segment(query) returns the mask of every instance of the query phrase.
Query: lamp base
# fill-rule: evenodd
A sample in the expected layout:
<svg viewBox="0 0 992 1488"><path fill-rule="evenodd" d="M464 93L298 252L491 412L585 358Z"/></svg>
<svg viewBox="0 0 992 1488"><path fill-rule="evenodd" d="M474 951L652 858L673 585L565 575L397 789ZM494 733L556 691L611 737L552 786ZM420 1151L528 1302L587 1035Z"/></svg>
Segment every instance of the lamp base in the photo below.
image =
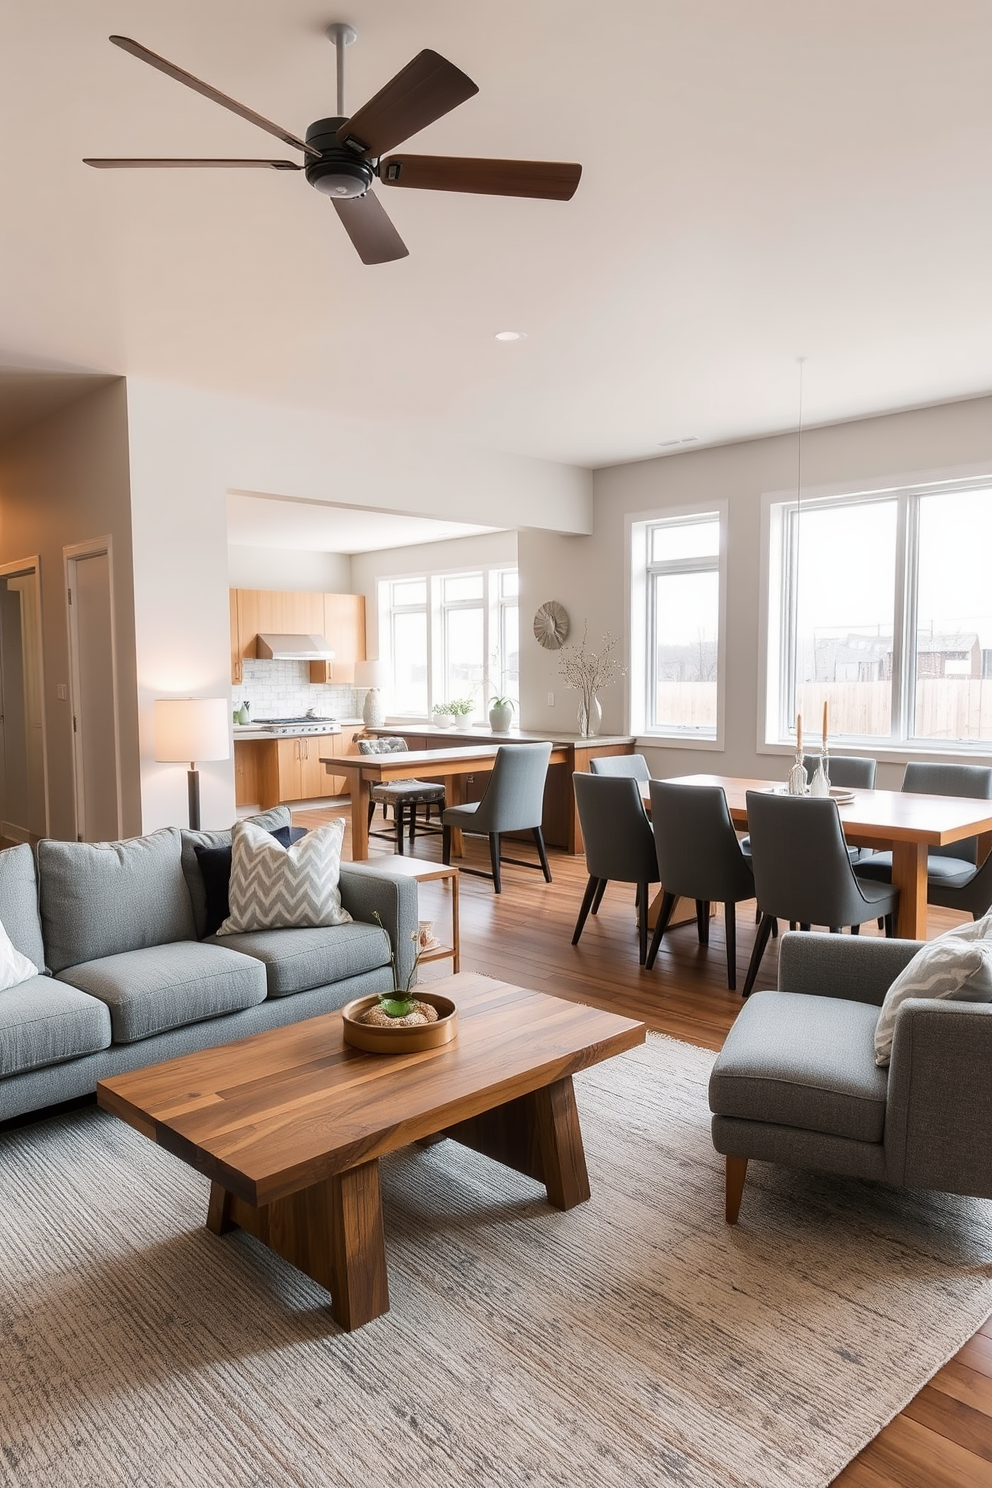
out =
<svg viewBox="0 0 992 1488"><path fill-rule="evenodd" d="M190 830L199 830L200 822L199 771L191 767L188 772L188 804L189 824Z"/></svg>
<svg viewBox="0 0 992 1488"><path fill-rule="evenodd" d="M369 727L382 727L385 723L385 714L381 698L380 689L373 687L367 691L364 702L362 715L365 725Z"/></svg>

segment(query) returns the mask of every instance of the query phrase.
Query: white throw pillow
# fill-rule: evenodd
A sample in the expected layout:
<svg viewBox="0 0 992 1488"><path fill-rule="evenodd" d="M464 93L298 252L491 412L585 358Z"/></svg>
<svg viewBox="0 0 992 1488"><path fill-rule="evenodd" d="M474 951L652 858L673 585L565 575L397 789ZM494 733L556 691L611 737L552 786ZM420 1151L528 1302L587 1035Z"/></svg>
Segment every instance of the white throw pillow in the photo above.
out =
<svg viewBox="0 0 992 1488"><path fill-rule="evenodd" d="M248 821L235 823L232 833L232 861L229 891L230 914L216 933L223 935L239 932L290 927L332 926L350 922L352 917L342 906L339 889L340 864L345 825L342 818L315 829L287 848L273 838L269 832Z"/></svg>
<svg viewBox="0 0 992 1488"><path fill-rule="evenodd" d="M891 985L882 1004L875 1032L875 1063L880 1067L890 1062L897 1009L909 998L928 998L992 1003L992 939L987 938L988 930L992 928L992 919L988 918L959 928L925 943ZM979 925L987 925L986 937L976 933Z"/></svg>
<svg viewBox="0 0 992 1488"><path fill-rule="evenodd" d="M38 967L14 947L4 927L0 923L0 990L6 990L21 984L39 974Z"/></svg>

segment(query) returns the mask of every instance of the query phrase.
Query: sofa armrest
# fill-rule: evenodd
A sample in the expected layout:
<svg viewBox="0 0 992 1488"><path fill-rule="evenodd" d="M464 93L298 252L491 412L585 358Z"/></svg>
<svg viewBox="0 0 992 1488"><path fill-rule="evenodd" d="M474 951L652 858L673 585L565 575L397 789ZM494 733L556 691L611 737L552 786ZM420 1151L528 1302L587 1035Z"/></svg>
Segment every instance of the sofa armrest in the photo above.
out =
<svg viewBox="0 0 992 1488"><path fill-rule="evenodd" d="M374 924L377 912L393 946L396 962L397 984L404 987L415 965L417 950L419 899L417 882L407 876L391 875L387 868L367 863L341 863L340 888L342 904L355 920Z"/></svg>
<svg viewBox="0 0 992 1488"><path fill-rule="evenodd" d="M887 1172L893 1182L903 1186L928 1188L980 1197L992 1197L992 1024L992 1005L928 999L907 999L897 1012L890 1067L884 1140Z"/></svg>
<svg viewBox="0 0 992 1488"><path fill-rule="evenodd" d="M873 1003L880 1006L890 985L920 948L920 942L871 937L795 932L782 935L779 954L778 990Z"/></svg>

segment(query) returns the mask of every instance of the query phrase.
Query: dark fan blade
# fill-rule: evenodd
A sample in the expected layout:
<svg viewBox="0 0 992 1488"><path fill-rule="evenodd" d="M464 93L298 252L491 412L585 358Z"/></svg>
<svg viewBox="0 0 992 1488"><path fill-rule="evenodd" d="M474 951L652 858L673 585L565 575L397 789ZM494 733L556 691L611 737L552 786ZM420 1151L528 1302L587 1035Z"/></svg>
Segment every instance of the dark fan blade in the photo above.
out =
<svg viewBox="0 0 992 1488"><path fill-rule="evenodd" d="M379 163L379 176L384 184L403 187L471 193L567 200L574 194L581 175L581 165L555 162L452 157L436 157L404 154L391 156Z"/></svg>
<svg viewBox="0 0 992 1488"><path fill-rule="evenodd" d="M216 89L132 39L117 35L110 35L109 41L172 78L275 136L285 143L318 158L320 152L281 127Z"/></svg>
<svg viewBox="0 0 992 1488"><path fill-rule="evenodd" d="M181 168L265 168L284 171L301 171L303 167L293 162L276 159L168 158L84 158L82 163L96 168L111 169L145 168L158 169Z"/></svg>
<svg viewBox="0 0 992 1488"><path fill-rule="evenodd" d="M424 49L337 131L337 138L361 156L377 157L444 115L478 91L477 85L454 65L432 50Z"/></svg>
<svg viewBox="0 0 992 1488"><path fill-rule="evenodd" d="M352 198L332 198L331 202L360 257L365 264L375 264L397 260L407 256L409 252L378 199L369 191L364 196Z"/></svg>

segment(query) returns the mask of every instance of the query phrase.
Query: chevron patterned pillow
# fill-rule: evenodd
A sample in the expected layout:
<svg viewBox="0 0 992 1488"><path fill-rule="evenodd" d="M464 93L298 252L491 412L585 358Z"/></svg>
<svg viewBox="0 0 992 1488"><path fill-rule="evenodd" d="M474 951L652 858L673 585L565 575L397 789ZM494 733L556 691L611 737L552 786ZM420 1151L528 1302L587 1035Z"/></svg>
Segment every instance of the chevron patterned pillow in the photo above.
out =
<svg viewBox="0 0 992 1488"><path fill-rule="evenodd" d="M267 929L340 925L351 921L351 915L342 907L339 889L340 864L345 824L341 818L313 830L290 847L283 847L269 832L249 822L236 822L232 832L232 863L229 890L230 914L216 933L220 935Z"/></svg>

